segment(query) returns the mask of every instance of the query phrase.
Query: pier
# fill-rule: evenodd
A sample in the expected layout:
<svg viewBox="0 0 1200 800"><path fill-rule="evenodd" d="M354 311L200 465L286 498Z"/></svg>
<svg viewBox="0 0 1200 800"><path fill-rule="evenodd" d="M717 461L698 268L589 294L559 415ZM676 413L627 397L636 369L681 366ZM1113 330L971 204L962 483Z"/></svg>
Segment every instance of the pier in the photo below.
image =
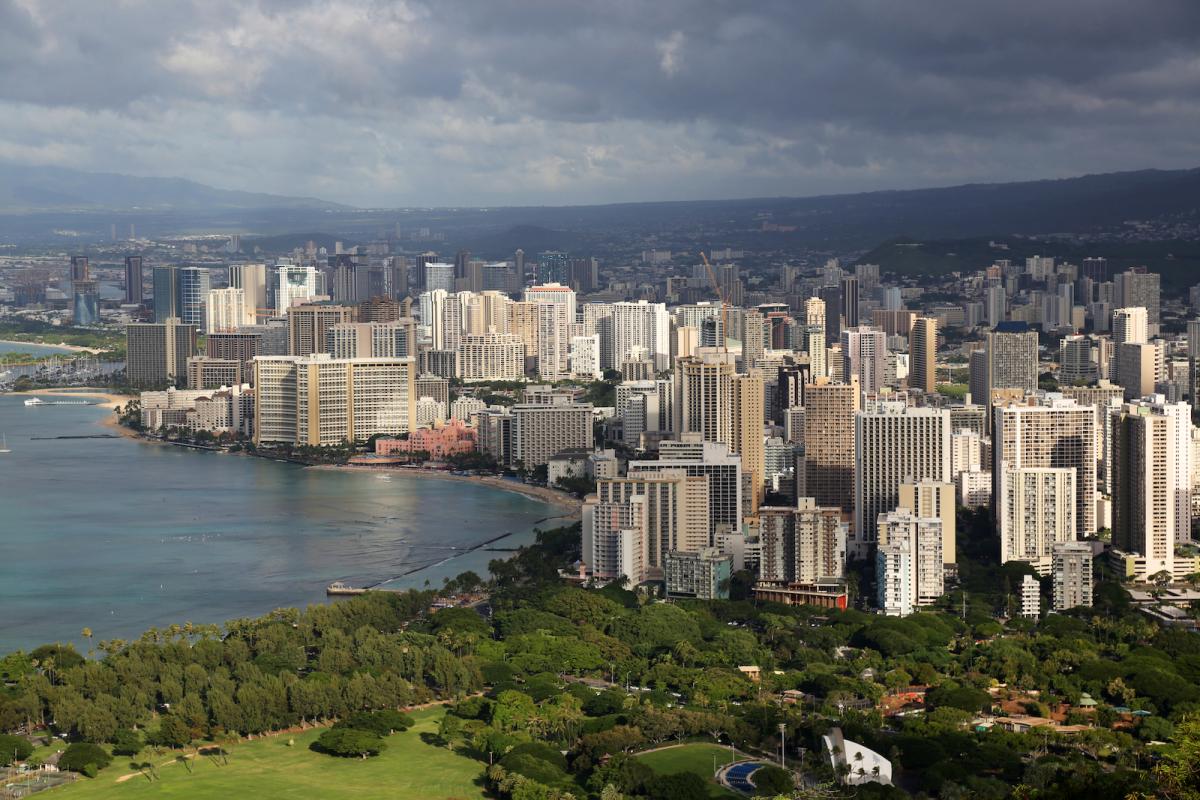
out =
<svg viewBox="0 0 1200 800"><path fill-rule="evenodd" d="M65 435L45 437L30 437L30 441L65 440L96 439L117 439L122 438L118 435L110 434L93 434L91 435Z"/></svg>
<svg viewBox="0 0 1200 800"><path fill-rule="evenodd" d="M399 575L380 580L363 587L354 587L339 580L332 582L326 588L326 596L355 596L375 591L403 592L408 589L398 589L384 588L383 585L434 565L427 564L415 567ZM498 535L479 543L468 547L446 546L431 546L431 549L443 549L453 551L453 555L449 556L438 563L444 563L458 556L481 550L491 552L516 552L519 548L492 547L492 545L514 534L511 530Z"/></svg>

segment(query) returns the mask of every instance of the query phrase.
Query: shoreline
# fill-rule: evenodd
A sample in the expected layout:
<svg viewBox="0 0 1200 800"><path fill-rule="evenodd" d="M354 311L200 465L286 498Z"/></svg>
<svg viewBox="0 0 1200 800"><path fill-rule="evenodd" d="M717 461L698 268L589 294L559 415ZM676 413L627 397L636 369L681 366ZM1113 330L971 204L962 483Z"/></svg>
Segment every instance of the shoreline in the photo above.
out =
<svg viewBox="0 0 1200 800"><path fill-rule="evenodd" d="M91 355L97 355L108 351L101 349L74 345L44 342L38 342L15 340L0 339L0 344L7 344L19 346L50 347L63 350L64 352L81 353L87 353ZM28 354L35 357L42 357L37 354ZM41 354L47 356L54 354Z"/></svg>
<svg viewBox="0 0 1200 800"><path fill-rule="evenodd" d="M566 509L569 513L555 519L577 518L581 515L582 501L566 493L553 489L516 482L493 476L478 476L456 475L441 471L402 467L363 465L313 465L305 468L317 470L373 472L404 477L473 483L500 490L509 491L547 504Z"/></svg>
<svg viewBox="0 0 1200 800"><path fill-rule="evenodd" d="M582 501L564 492L546 487L536 486L492 476L478 476L456 475L441 471L413 468L347 464L309 465L305 469L373 472L427 479L468 482L514 493L567 510L569 519L581 515ZM100 400L95 406L112 412L135 398L116 394L93 387L81 387L77 390L70 388L44 389L5 393L17 396L75 397ZM169 444L153 437L145 436L120 424L115 414L109 413L98 423L128 439L154 444Z"/></svg>
<svg viewBox="0 0 1200 800"><path fill-rule="evenodd" d="M567 514L555 518L577 520L581 515L582 501L564 492L546 487L531 485L494 476L478 476L456 475L441 471L414 468L348 464L342 465L307 465L305 469L371 472L425 479L466 482L515 493L566 510ZM49 396L91 398L101 400L96 406L111 412L131 401L134 397L115 394L97 387L81 387L34 390L6 393L16 396ZM116 414L108 413L99 421L100 425L125 438L149 444L165 445L170 443L140 433L120 424ZM243 451L240 455L259 457Z"/></svg>

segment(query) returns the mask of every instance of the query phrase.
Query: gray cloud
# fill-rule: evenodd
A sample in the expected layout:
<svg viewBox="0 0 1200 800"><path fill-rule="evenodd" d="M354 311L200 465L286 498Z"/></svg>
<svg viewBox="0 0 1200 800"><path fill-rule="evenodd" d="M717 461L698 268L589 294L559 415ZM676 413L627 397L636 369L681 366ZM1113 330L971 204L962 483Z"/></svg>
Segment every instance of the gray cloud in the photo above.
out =
<svg viewBox="0 0 1200 800"><path fill-rule="evenodd" d="M227 187L315 195L361 205L551 203L811 193L1055 176L1125 168L1194 166L1200 162L1193 132L1200 117L1200 4L1164 0L1150 8L1117 0L971 3L948 0L731 3L529 0L514 3L233 0L0 0L0 158L142 174L181 175Z"/></svg>

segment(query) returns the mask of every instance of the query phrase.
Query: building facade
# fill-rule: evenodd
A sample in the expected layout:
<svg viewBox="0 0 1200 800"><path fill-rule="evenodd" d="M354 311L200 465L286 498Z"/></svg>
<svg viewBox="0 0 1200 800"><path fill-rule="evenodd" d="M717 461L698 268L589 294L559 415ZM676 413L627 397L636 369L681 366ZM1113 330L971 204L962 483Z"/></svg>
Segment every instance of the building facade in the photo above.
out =
<svg viewBox="0 0 1200 800"><path fill-rule="evenodd" d="M377 434L401 434L411 432L415 418L415 364L413 359L334 359L326 353L300 357L259 357L254 360L256 397L255 442L279 442L313 446L336 446L348 442L363 441Z"/></svg>
<svg viewBox="0 0 1200 800"><path fill-rule="evenodd" d="M127 345L126 378L129 385L138 388L161 388L183 382L186 377L187 360L196 354L196 329L176 318L169 318L162 323L137 323L127 326Z"/></svg>

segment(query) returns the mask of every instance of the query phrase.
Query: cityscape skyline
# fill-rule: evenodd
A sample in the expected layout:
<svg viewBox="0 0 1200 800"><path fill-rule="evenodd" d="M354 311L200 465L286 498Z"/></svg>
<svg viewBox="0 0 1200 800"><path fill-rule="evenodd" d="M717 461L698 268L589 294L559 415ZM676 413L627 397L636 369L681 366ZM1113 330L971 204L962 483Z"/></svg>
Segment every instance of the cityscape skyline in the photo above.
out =
<svg viewBox="0 0 1200 800"><path fill-rule="evenodd" d="M0 325L14 337L62 336L98 344L99 357L6 358L3 388L35 393L33 415L73 386L109 405L123 444L194 459L247 456L269 471L237 493L193 487L237 521L288 504L286 486L308 493L332 480L358 479L389 502L399 489L413 521L402 543L391 520L331 499L279 533L281 555L300 537L333 531L343 547L369 534L380 542L361 584L343 578L338 554L313 565L329 575L326 596L403 592L427 575L445 578L427 619L490 622L470 609L502 597L516 563L553 558L535 569L549 592L577 593L589 603L621 593L640 614L751 613L760 620L738 631L767 646L818 651L801 632L777 636L766 620L803 618L808 630L849 624L939 626L971 633L972 649L1023 647L1055 639L1055 630L1113 616L1113 597L1123 598L1132 632L1194 630L1200 553L1192 522L1200 517L1200 430L1192 421L1200 372L1200 284L1184 288L1097 240L1068 258L1054 242L1023 258L993 239L972 269L916 274L890 269L860 251L710 246L701 251L666 249L653 232L590 246L480 253L447 244L438 228L407 230L398 224L362 242L297 240L269 251L253 238L213 233L182 239L99 239L72 253L29 244L0 256ZM1068 714L1001 716L1012 688L974 694L955 730L1043 728L1064 736L1108 734L1143 701L1115 682L1096 684L1081 671L1084 688L1106 700L1101 713L1064 693ZM928 664L930 687L855 691L855 708L940 720L922 698L959 690ZM487 492L521 494L562 526L548 532L494 529ZM423 478L482 489L475 512L462 518L454 502L425 509ZM686 639L669 633L656 669L700 669ZM879 772L832 780L887 783L910 755L870 751ZM786 710L800 668L783 659L766 684ZM199 535L195 570L224 549L203 547L209 535L266 536L235 522ZM762 659L738 654L729 674L736 684L762 682ZM168 495L154 534L189 530ZM187 460L138 489L190 483ZM447 514L466 542L445 546L437 521ZM1184 722L1146 710L1138 731ZM911 674L894 665L871 683L908 684ZM268 473L315 466L302 485ZM112 602L130 613L154 615L137 597ZM32 438L7 453L0 467L21 464ZM207 608L191 582L182 582L187 607ZM85 477L72 488L86 506L96 480ZM636 637L642 628L617 623L603 636ZM693 709L712 701L669 683ZM255 603L233 580L226 603ZM157 565L164 554L147 550L131 567ZM886 635L867 644L889 660ZM110 637L116 618L96 623Z"/></svg>
<svg viewBox="0 0 1200 800"><path fill-rule="evenodd" d="M1200 392L1200 6L1194 2L866 0L589 3L578 0L0 0L0 388L0 798L287 797L497 800L960 800L1195 800L1200 797Z"/></svg>

